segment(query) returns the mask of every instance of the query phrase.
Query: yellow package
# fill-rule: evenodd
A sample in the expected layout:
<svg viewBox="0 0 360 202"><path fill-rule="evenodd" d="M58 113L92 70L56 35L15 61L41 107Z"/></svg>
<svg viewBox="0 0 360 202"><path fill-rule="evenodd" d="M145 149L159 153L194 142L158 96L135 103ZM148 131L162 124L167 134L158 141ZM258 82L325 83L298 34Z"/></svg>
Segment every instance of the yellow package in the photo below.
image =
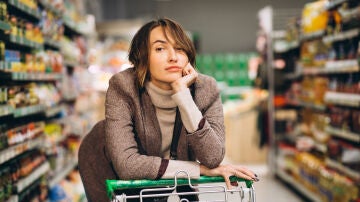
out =
<svg viewBox="0 0 360 202"><path fill-rule="evenodd" d="M328 18L328 13L325 8L327 1L328 0L320 0L318 1L305 4L302 14L302 30L303 34L307 34L324 31L326 30Z"/></svg>

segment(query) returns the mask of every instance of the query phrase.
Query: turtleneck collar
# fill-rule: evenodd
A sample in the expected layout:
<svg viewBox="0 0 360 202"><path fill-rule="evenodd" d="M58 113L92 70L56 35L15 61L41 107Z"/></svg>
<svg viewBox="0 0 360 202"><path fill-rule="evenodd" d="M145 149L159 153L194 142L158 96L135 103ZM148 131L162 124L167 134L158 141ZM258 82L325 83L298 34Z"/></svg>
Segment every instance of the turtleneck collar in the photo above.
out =
<svg viewBox="0 0 360 202"><path fill-rule="evenodd" d="M151 82L147 82L145 85L145 87L155 107L162 108L174 108L177 106L176 104L171 97L173 93L172 90L165 90L158 87Z"/></svg>

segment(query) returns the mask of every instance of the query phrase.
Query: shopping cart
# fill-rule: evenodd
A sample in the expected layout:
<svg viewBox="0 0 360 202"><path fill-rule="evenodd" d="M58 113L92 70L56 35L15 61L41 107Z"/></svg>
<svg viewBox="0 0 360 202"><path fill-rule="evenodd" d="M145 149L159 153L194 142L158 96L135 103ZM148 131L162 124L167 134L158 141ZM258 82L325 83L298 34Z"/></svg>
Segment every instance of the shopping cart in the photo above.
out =
<svg viewBox="0 0 360 202"><path fill-rule="evenodd" d="M211 200L205 200L208 201L230 201L228 196L236 194L236 201L241 201L256 202L255 192L252 181L247 180L240 178L234 176L230 177L230 181L244 184L245 188L239 185L235 188L230 190L225 186L223 177L212 177L202 176L198 179L190 179L190 177L185 171L178 171L173 179L147 180L106 180L107 193L111 202L125 202L129 199L137 199L141 202L146 198L175 196L193 195L195 194L200 196L204 194L215 194L222 197L220 200L211 197ZM138 195L115 194L115 192L119 190L130 189L142 189ZM197 191L185 192L179 192L181 193L174 192L178 186L182 186L183 185L187 185ZM188 202L188 199L181 199L180 202ZM183 178L179 178L180 174L184 174ZM209 184L207 185L199 185L201 184Z"/></svg>

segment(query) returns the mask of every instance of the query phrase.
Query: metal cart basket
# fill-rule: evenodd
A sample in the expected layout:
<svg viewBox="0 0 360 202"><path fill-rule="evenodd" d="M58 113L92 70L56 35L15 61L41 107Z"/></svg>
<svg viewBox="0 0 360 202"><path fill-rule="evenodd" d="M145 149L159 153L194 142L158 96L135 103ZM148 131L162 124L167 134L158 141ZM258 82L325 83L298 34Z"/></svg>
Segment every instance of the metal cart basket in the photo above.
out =
<svg viewBox="0 0 360 202"><path fill-rule="evenodd" d="M107 193L111 202L125 202L130 199L137 199L141 202L146 198L173 196L193 195L197 194L201 200L201 195L206 195L215 194L218 198L220 195L220 200L211 196L211 200L207 199L204 201L230 201L229 195L232 195L231 200L232 202L235 194L236 201L241 201L256 202L255 192L252 181L247 180L235 177L234 176L230 177L230 181L239 183L237 187L230 190L225 186L223 177L214 177L202 176L198 179L191 179L187 173L183 171L178 171L173 179L147 180L106 180ZM124 194L116 195L115 190L134 189L142 188L138 195L128 195ZM181 186L183 185L187 185L197 191L187 192L179 192L181 193L174 192L177 186ZM186 178L178 178L180 173L185 173ZM187 199L178 199L182 202L187 202ZM244 187L239 184L245 185ZM201 185L206 184L208 185Z"/></svg>

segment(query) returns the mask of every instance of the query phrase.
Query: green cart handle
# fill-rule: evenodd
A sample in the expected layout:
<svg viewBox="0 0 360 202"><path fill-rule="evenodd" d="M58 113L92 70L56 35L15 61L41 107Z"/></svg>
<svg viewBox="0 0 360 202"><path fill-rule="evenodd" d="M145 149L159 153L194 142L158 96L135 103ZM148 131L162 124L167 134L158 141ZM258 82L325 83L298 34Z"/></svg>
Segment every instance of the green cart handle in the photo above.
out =
<svg viewBox="0 0 360 202"><path fill-rule="evenodd" d="M138 188L158 187L167 186L174 186L175 184L175 179L169 179L149 180L146 179L142 180L106 180L106 187L108 196L110 199L115 190L131 189ZM198 179L190 179L191 184L199 184L210 183L225 182L223 177L219 176L215 177L204 176L200 176L200 178ZM231 175L230 180L232 182L245 182L247 188L251 188L253 183L253 181L240 178ZM178 186L179 185L189 185L189 179L183 178L179 179L179 177L176 181Z"/></svg>

